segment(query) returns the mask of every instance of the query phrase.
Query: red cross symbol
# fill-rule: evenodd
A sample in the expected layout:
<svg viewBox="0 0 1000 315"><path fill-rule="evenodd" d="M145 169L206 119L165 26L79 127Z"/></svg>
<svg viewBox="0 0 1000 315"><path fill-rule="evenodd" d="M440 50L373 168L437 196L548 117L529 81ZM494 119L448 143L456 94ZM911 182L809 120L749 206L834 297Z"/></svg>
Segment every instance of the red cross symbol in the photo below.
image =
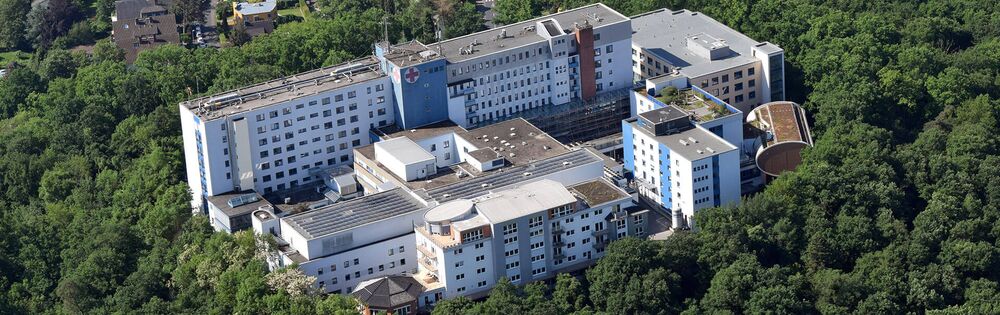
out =
<svg viewBox="0 0 1000 315"><path fill-rule="evenodd" d="M415 68L416 67L412 67L407 69L404 75L405 78L407 82L411 84L416 82L420 75L420 71Z"/></svg>

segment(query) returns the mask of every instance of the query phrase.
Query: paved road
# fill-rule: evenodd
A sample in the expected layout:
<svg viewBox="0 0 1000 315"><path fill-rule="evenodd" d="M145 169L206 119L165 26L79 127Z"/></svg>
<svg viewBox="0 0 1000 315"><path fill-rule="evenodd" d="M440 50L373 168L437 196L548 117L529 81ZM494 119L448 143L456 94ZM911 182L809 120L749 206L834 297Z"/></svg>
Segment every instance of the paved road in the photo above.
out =
<svg viewBox="0 0 1000 315"><path fill-rule="evenodd" d="M495 12L493 9L495 6L496 0L477 0L476 3L477 7L477 11L483 14L485 23L483 24L488 28L492 28L495 26L492 21L494 20L495 16Z"/></svg>
<svg viewBox="0 0 1000 315"><path fill-rule="evenodd" d="M203 36L208 46L217 48L221 46L219 40L217 29L216 6L219 0L209 0L209 8L205 12L206 21L202 28Z"/></svg>

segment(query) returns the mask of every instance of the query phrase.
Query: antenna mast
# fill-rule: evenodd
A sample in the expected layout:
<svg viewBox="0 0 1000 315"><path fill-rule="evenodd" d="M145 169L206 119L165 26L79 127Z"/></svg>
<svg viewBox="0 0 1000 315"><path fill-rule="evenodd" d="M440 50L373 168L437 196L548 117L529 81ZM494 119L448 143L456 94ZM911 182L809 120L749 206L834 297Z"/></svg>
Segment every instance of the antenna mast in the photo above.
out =
<svg viewBox="0 0 1000 315"><path fill-rule="evenodd" d="M443 41L443 18L439 13L433 16L435 23L435 36L437 43L436 43L439 55L444 56L444 52L442 48L441 42Z"/></svg>
<svg viewBox="0 0 1000 315"><path fill-rule="evenodd" d="M388 0L383 0L383 9L384 15L383 15L381 24L383 25L383 40L385 43L385 53L389 53L391 49L391 44L389 40L388 34L389 16L389 5Z"/></svg>

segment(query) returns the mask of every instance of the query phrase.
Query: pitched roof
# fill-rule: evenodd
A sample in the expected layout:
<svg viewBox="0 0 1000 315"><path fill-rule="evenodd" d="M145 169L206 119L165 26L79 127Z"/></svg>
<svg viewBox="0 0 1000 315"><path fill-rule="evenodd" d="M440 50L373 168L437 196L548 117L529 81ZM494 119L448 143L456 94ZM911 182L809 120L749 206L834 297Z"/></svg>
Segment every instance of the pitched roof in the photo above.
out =
<svg viewBox="0 0 1000 315"><path fill-rule="evenodd" d="M361 282L352 294L356 298L363 304L370 308L379 309L393 309L400 306L414 302L424 290L423 286L419 284L416 280L409 276L395 275Z"/></svg>

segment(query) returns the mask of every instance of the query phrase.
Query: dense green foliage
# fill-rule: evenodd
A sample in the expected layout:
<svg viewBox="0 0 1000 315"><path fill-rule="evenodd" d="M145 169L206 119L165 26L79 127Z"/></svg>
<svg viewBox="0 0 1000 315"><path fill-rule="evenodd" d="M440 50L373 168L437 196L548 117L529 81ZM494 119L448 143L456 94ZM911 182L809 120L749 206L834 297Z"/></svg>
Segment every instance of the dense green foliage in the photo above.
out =
<svg viewBox="0 0 1000 315"><path fill-rule="evenodd" d="M304 275L290 271L268 274L253 237L246 233L234 236L213 233L203 217L192 217L184 172L177 104L192 95L221 91L370 54L371 44L381 38L380 8L341 12L338 16L282 25L277 31L236 48L191 50L169 45L141 53L132 66L125 65L122 52L107 40L99 42L91 55L55 49L37 52L30 62L12 69L0 84L0 179L0 313L88 313L293 314L355 312L352 302L340 296L321 297L301 285ZM393 40L404 40L402 27L394 26ZM464 5L456 4L454 15L470 15ZM465 26L469 32L482 26Z"/></svg>
<svg viewBox="0 0 1000 315"><path fill-rule="evenodd" d="M697 233L678 233L665 242L629 240L612 243L603 259L573 286L586 288L567 295L567 277L561 276L546 294L502 288L505 296L521 296L512 303L519 310L534 309L555 300L560 313L667 314L671 313L868 314L927 313L950 314L1000 314L1000 136L1000 16L1000 3L957 0L903 1L629 1L604 2L629 16L660 7L697 9L755 38L773 42L786 49L786 82L790 98L803 103L812 116L817 145L804 154L804 163L737 207L708 209L696 216L701 228ZM511 7L498 5L498 19L510 15L514 20L584 4L578 1L557 2L519 0ZM499 314L489 307L498 300L491 297L484 302L450 301L435 314Z"/></svg>
<svg viewBox="0 0 1000 315"><path fill-rule="evenodd" d="M477 303L462 299L443 302L434 311L441 314L606 313L917 313L1000 313L1000 162L997 135L1000 130L1000 27L1000 8L995 2L966 0L894 1L630 1L607 2L628 15L663 7L701 10L757 39L772 41L787 50L786 81L791 99L802 102L813 116L817 140L797 172L786 174L737 208L704 210L698 217L699 233L679 233L663 243L629 239L611 244L605 257L581 279L560 274L551 288L536 283L520 289L503 282L487 300ZM482 28L468 1L408 1L389 4L353 0L320 2L319 18L281 25L275 32L234 48L190 50L170 45L140 54L133 67L124 65L121 52L107 40L99 42L91 55L40 49L32 60L0 81L0 208L0 313L211 313L333 313L353 310L351 303L340 297L317 297L298 285L301 275L289 270L268 275L251 236L213 234L203 217L191 217L185 184L176 104L190 95L217 92L370 54L371 43L382 39L384 12L389 11L389 39L434 41L433 15L443 16L447 38ZM36 33L9 31L28 28L32 9L22 0L0 0L0 18L0 32L0 45L24 47L40 37L55 41L83 19L69 17ZM498 6L498 19L537 15L587 2L512 1ZM49 0L54 9L108 11L108 2ZM40 22L69 11L35 12Z"/></svg>

